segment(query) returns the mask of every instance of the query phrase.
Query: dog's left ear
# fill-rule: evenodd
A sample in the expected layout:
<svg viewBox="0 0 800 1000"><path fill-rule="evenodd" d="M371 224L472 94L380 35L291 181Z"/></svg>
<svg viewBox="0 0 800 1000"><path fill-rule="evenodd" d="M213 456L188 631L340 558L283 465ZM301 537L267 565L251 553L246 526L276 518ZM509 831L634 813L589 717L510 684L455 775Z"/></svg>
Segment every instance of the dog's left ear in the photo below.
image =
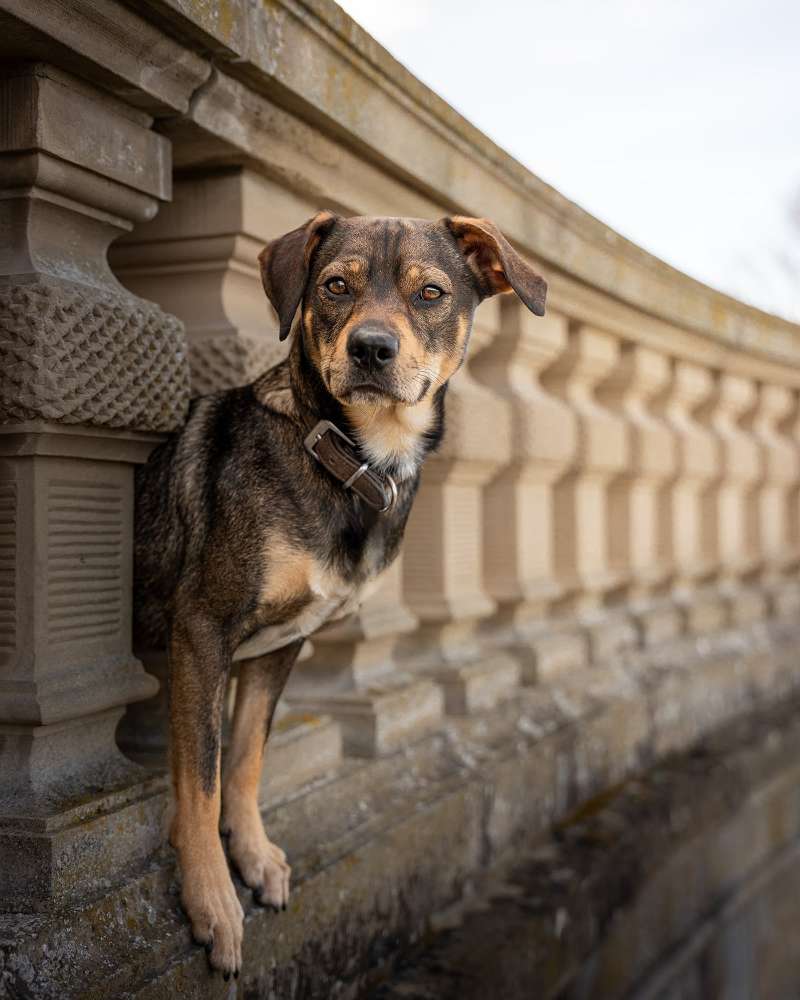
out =
<svg viewBox="0 0 800 1000"><path fill-rule="evenodd" d="M329 211L320 211L302 226L268 243L259 255L262 282L267 296L278 314L280 326L280 341L285 340L289 335L294 317L304 293L312 257L323 237L333 227L337 217Z"/></svg>
<svg viewBox="0 0 800 1000"><path fill-rule="evenodd" d="M454 235L471 269L476 277L482 298L513 290L530 310L538 316L544 316L547 284L512 247L493 222L483 219L455 216L444 219L445 224Z"/></svg>

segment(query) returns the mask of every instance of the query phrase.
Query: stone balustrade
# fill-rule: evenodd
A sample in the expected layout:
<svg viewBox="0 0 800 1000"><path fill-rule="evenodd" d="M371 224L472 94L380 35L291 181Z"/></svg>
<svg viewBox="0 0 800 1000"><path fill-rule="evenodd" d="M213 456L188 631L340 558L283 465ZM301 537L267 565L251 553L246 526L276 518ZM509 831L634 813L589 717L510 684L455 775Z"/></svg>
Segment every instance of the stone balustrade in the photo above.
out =
<svg viewBox="0 0 800 1000"><path fill-rule="evenodd" d="M548 315L537 319L511 295L488 300L477 312L467 360L448 391L446 440L425 468L401 557L357 614L320 632L293 673L268 756L265 805L336 775L356 783L353 761L388 772L396 755L487 719L511 718L518 705L577 704L596 696L590 679L620 665L631 671L658 651L689 650L789 624L800 608L800 328L721 295L662 264L577 208L500 151L409 75L328 0L262 5L226 0L223 17L178 0L78 2L68 19L56 0L30 5L0 0L0 24L13 58L0 76L2 107L14 109L0 124L4 250L0 255L0 831L0 910L55 908L80 891L95 892L148 857L159 841L165 782L119 754L113 732L126 705L118 740L135 760L153 765L163 750L164 657L159 651L137 650L162 692L130 651L132 468L183 419L189 388L196 395L246 383L284 355L255 262L262 245L324 207L346 214L490 216L549 279ZM714 720L743 709L747 694L730 659L704 675ZM653 736L654 754L689 741L701 722ZM612 723L586 743L615 759ZM509 805L496 843L511 842L515 810ZM628 748L614 767L602 772L609 781L633 765ZM568 798L548 790L551 819ZM702 693L687 683L681 696L695 707ZM593 760L575 773L603 771Z"/></svg>

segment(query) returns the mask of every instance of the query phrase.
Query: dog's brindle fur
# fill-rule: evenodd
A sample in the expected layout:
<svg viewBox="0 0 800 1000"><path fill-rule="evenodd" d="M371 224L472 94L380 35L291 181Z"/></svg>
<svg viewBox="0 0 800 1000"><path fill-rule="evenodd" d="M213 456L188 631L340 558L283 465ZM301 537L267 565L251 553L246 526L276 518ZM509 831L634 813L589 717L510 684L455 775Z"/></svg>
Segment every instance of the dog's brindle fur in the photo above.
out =
<svg viewBox="0 0 800 1000"><path fill-rule="evenodd" d="M395 559L417 485L421 463L442 438L446 384L463 360L475 307L486 296L513 288L532 311L542 315L546 286L489 221L456 217L435 222L401 219L339 218L323 211L300 228L270 243L260 256L265 291L277 311L283 340L301 309L289 356L250 385L197 399L183 431L158 448L137 478L136 631L139 645L169 644L171 760L176 802L171 834L182 872L182 899L196 939L207 946L212 966L237 975L241 963L242 911L230 877L218 829L228 832L230 856L259 902L286 908L290 872L284 853L267 839L258 809L257 794L263 751L275 706L305 636L322 622L356 607L365 587ZM304 436L323 417L351 436L373 468L396 479L399 499L388 513L378 514L332 477L304 450ZM220 735L226 686L234 650L260 630L265 637L294 634L290 644L242 664L224 781L220 773ZM400 349L387 366L357 364L347 349L352 332L366 329L394 335Z"/></svg>

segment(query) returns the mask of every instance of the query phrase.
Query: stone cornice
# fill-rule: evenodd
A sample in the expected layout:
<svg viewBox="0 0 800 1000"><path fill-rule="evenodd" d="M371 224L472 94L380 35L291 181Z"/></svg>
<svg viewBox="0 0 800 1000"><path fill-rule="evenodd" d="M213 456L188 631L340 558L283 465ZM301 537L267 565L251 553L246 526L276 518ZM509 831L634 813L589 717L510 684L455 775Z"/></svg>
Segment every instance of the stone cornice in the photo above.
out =
<svg viewBox="0 0 800 1000"><path fill-rule="evenodd" d="M748 306L684 275L604 225L535 176L465 120L399 64L331 0L272 0L268 3L223 0L211 6L191 0L147 0L125 8L111 0L77 3L71 23L38 13L52 1L37 4L37 29L71 46L77 22L101 8L107 23L118 9L121 21L134 18L148 36L160 36L173 68L124 77L138 104L158 115L194 120L208 136L223 140L233 157L266 163L246 127L237 130L232 115L222 113L223 105L245 101L253 115L276 113L278 107L366 159L444 211L454 210L492 216L521 250L541 262L551 279L562 275L607 297L611 313L615 301L716 343L726 357L732 348L778 363L800 364L799 326ZM92 62L98 74L121 73L127 61L117 50L122 45L141 50L141 34L132 34L127 43L115 36L115 46L82 47L81 58ZM26 20L17 1L0 0L0 14ZM300 171L294 182L309 194L321 189Z"/></svg>

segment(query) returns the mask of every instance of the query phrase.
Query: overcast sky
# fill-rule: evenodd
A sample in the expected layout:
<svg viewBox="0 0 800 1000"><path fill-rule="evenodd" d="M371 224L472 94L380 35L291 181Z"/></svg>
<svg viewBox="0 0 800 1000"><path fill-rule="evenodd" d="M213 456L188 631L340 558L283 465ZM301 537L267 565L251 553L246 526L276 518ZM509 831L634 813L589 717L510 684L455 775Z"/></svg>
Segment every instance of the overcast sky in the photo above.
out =
<svg viewBox="0 0 800 1000"><path fill-rule="evenodd" d="M800 320L800 0L555 0L482 0L344 0L342 7L417 76L530 169L603 221L681 270L766 309ZM798 219L795 231L789 221L793 204Z"/></svg>

